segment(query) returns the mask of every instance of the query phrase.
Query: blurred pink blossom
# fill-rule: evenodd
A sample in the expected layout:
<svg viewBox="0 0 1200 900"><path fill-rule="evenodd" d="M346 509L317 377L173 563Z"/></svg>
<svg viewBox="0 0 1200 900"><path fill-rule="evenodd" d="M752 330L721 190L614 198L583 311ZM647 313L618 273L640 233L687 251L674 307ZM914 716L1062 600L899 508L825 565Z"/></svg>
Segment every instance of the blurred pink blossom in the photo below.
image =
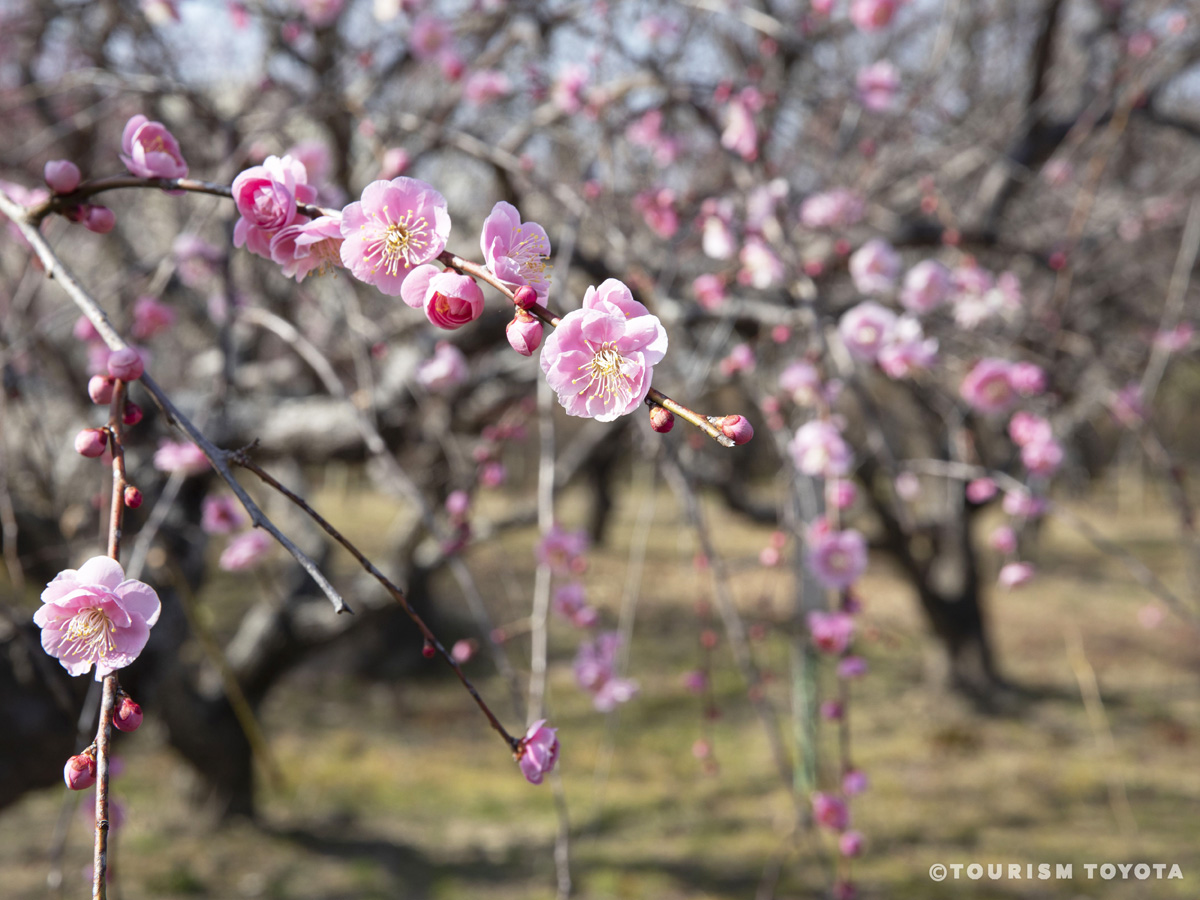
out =
<svg viewBox="0 0 1200 900"><path fill-rule="evenodd" d="M900 295L900 302L907 310L918 315L927 313L941 306L949 296L951 284L950 274L946 267L936 260L928 259L918 263L909 270L904 279Z"/></svg>
<svg viewBox="0 0 1200 900"><path fill-rule="evenodd" d="M877 360L880 367L890 378L897 379L908 377L916 371L926 370L932 367L937 357L938 342L936 338L925 338L920 321L911 316L905 315L897 319L884 344L879 351Z"/></svg>
<svg viewBox="0 0 1200 900"><path fill-rule="evenodd" d="M219 567L226 571L241 571L253 568L262 562L273 544L273 539L268 533L255 529L239 535L233 538L222 553L218 562Z"/></svg>
<svg viewBox="0 0 1200 900"><path fill-rule="evenodd" d="M1002 566L998 576L998 584L1007 589L1017 588L1031 580L1034 574L1034 568L1030 563L1012 562Z"/></svg>
<svg viewBox="0 0 1200 900"><path fill-rule="evenodd" d="M888 60L881 60L859 70L856 77L857 97L864 108L876 112L886 111L892 108L900 85L900 74L895 65Z"/></svg>
<svg viewBox="0 0 1200 900"><path fill-rule="evenodd" d="M178 472L187 475L196 475L209 470L209 463L201 448L190 442L176 442L164 439L160 441L159 446L154 455L153 462L156 469L170 473Z"/></svg>
<svg viewBox="0 0 1200 900"><path fill-rule="evenodd" d="M779 374L779 386L798 407L811 407L817 403L821 395L821 382L819 372L813 364L805 360L796 360L789 363Z"/></svg>
<svg viewBox="0 0 1200 900"><path fill-rule="evenodd" d="M206 496L202 502L201 528L208 534L225 534L230 533L241 527L247 520L243 513L239 502L232 496L221 494Z"/></svg>
<svg viewBox="0 0 1200 900"><path fill-rule="evenodd" d="M518 746L515 755L523 775L532 784L541 784L544 778L553 768L559 755L560 747L556 734L557 729L546 727L546 719L540 719L531 724Z"/></svg>
<svg viewBox="0 0 1200 900"><path fill-rule="evenodd" d="M861 221L864 213L864 203L861 197L854 192L843 188L836 188L831 190L809 196L801 204L799 212L801 223L806 227L813 229L837 229L849 227Z"/></svg>
<svg viewBox="0 0 1200 900"><path fill-rule="evenodd" d="M824 530L810 535L807 561L814 575L824 586L834 589L844 589L850 586L865 572L867 563L867 549L866 542L861 533L852 529L840 531Z"/></svg>
<svg viewBox="0 0 1200 900"><path fill-rule="evenodd" d="M423 389L434 394L445 393L466 381L469 375L467 359L455 345L443 341L436 345L433 356L419 365L416 372L416 379Z"/></svg>
<svg viewBox="0 0 1200 900"><path fill-rule="evenodd" d="M854 25L863 32L874 32L887 26L891 21L898 5L899 0L852 0L850 8L850 18Z"/></svg>
<svg viewBox="0 0 1200 900"><path fill-rule="evenodd" d="M766 290L780 283L784 277L785 271L783 263L775 253L766 243L756 236L752 236L747 239L740 252L739 257L742 267L738 274L739 283L747 284L759 290Z"/></svg>
<svg viewBox="0 0 1200 900"><path fill-rule="evenodd" d="M503 71L492 69L475 70L467 79L464 85L463 92L464 96L468 102L477 107L485 106L510 94L513 89L509 78Z"/></svg>
<svg viewBox="0 0 1200 900"><path fill-rule="evenodd" d="M714 274L702 274L693 280L692 289L697 301L704 309L714 310L720 306L726 298L725 284L721 276Z"/></svg>
<svg viewBox="0 0 1200 900"><path fill-rule="evenodd" d="M979 412L986 414L997 414L1006 412L1017 401L1017 395L1011 384L1011 364L1006 360L995 358L984 358L975 365L964 379L960 388L960 394L967 403Z"/></svg>
<svg viewBox="0 0 1200 900"><path fill-rule="evenodd" d="M843 314L838 325L838 333L847 349L855 359L870 363L877 360L882 349L891 342L897 319L895 313L874 301L864 301Z"/></svg>
<svg viewBox="0 0 1200 900"><path fill-rule="evenodd" d="M816 792L812 797L813 816L818 825L836 831L843 831L849 823L849 814L845 802L836 796L831 794Z"/></svg>
<svg viewBox="0 0 1200 900"><path fill-rule="evenodd" d="M814 419L799 427L788 448L798 470L807 475L826 477L841 476L848 473L853 463L853 453L836 426L826 420Z"/></svg>
<svg viewBox="0 0 1200 900"><path fill-rule="evenodd" d="M634 197L633 206L642 216L647 225L656 235L665 240L674 236L679 229L679 217L675 205L675 193L665 187L641 192Z"/></svg>
<svg viewBox="0 0 1200 900"><path fill-rule="evenodd" d="M857 290L865 294L886 294L893 289L901 264L900 257L887 241L877 238L869 241L851 255L849 263L850 274Z"/></svg>

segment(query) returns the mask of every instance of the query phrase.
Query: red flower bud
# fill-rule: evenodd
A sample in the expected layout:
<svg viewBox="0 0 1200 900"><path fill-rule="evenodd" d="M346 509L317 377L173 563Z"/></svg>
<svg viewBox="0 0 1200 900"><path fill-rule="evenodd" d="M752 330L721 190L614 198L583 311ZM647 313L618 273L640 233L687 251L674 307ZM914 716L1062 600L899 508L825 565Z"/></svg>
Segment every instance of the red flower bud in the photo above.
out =
<svg viewBox="0 0 1200 900"><path fill-rule="evenodd" d="M67 787L72 790L85 790L96 782L96 760L88 754L70 756L64 768L64 780Z"/></svg>
<svg viewBox="0 0 1200 900"><path fill-rule="evenodd" d="M422 653L425 658L433 658L436 654L436 650L432 643L426 640L422 649Z"/></svg>
<svg viewBox="0 0 1200 900"><path fill-rule="evenodd" d="M729 415L713 421L724 435L738 445L745 444L751 440L754 432L752 426L745 417L738 415Z"/></svg>
<svg viewBox="0 0 1200 900"><path fill-rule="evenodd" d="M46 163L44 169L44 176L47 184L55 193L64 194L74 191L79 185L81 178L81 173L79 169L74 163L67 160L53 160Z"/></svg>
<svg viewBox="0 0 1200 900"><path fill-rule="evenodd" d="M144 414L142 409L138 404L131 402L127 402L125 408L122 420L125 425L130 426L138 424L142 419Z"/></svg>
<svg viewBox="0 0 1200 900"><path fill-rule="evenodd" d="M541 343L543 332L542 324L529 313L522 309L518 309L513 319L506 328L506 336L513 349L524 356L531 356Z"/></svg>
<svg viewBox="0 0 1200 900"><path fill-rule="evenodd" d="M126 732L134 731L142 724L143 714L140 706L126 694L121 699L113 715L113 725L119 730Z"/></svg>
<svg viewBox="0 0 1200 900"><path fill-rule="evenodd" d="M136 487L132 485L126 485L124 492L124 505L130 509L136 509L142 505L143 499L142 492Z"/></svg>
<svg viewBox="0 0 1200 900"><path fill-rule="evenodd" d="M674 422L674 416L672 412L661 407L653 406L650 409L650 419L653 430L659 433L667 433L673 428Z"/></svg>
<svg viewBox="0 0 1200 900"><path fill-rule="evenodd" d="M535 289L528 285L521 285L515 292L513 300L515 306L521 309L528 309L537 304L537 295Z"/></svg>
<svg viewBox="0 0 1200 900"><path fill-rule="evenodd" d="M81 431L77 434L74 444L76 451L85 457L94 458L101 456L105 450L107 442L107 431L100 428L89 428Z"/></svg>
<svg viewBox="0 0 1200 900"><path fill-rule="evenodd" d="M89 206L86 215L84 222L86 228L94 233L105 234L113 230L115 226L115 214L105 206Z"/></svg>
<svg viewBox="0 0 1200 900"><path fill-rule="evenodd" d="M136 350L127 347L113 352L108 358L107 365L109 373L112 377L127 381L137 380L143 374L144 366L140 355Z"/></svg>

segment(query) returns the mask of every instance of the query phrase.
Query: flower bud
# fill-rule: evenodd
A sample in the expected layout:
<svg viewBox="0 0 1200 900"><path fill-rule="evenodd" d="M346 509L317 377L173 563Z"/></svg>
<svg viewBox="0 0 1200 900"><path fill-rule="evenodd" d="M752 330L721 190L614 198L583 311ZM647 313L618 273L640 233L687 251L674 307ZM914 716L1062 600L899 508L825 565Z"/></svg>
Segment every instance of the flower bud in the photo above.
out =
<svg viewBox="0 0 1200 900"><path fill-rule="evenodd" d="M89 428L81 431L77 434L74 444L76 452L89 458L97 458L105 452L107 441L107 430L100 428Z"/></svg>
<svg viewBox="0 0 1200 900"><path fill-rule="evenodd" d="M750 423L743 415L729 415L713 421L724 435L738 445L745 444L752 439L754 431Z"/></svg>
<svg viewBox="0 0 1200 900"><path fill-rule="evenodd" d="M139 379L145 370L140 354L134 349L127 347L120 350L114 351L109 357L107 363L108 371L111 376L128 382Z"/></svg>
<svg viewBox="0 0 1200 900"><path fill-rule="evenodd" d="M538 300L536 292L534 288L528 285L523 285L516 289L513 299L513 302L517 308L525 310L537 305Z"/></svg>
<svg viewBox="0 0 1200 900"><path fill-rule="evenodd" d="M87 754L70 756L64 768L64 780L67 787L72 790L85 790L96 782L96 763L94 758Z"/></svg>
<svg viewBox="0 0 1200 900"><path fill-rule="evenodd" d="M422 654L426 659L433 658L436 654L436 650L433 644L428 639L427 638L422 647Z"/></svg>
<svg viewBox="0 0 1200 900"><path fill-rule="evenodd" d="M123 500L126 507L130 509L137 509L142 505L143 499L142 492L135 486L131 485L127 485L124 490Z"/></svg>
<svg viewBox="0 0 1200 900"><path fill-rule="evenodd" d="M142 419L144 414L142 409L138 404L131 402L126 402L122 420L124 425L131 426L138 424Z"/></svg>
<svg viewBox="0 0 1200 900"><path fill-rule="evenodd" d="M849 858L856 857L862 854L863 842L863 835L859 832L854 830L850 830L843 833L839 839L839 850L842 856Z"/></svg>
<svg viewBox="0 0 1200 900"><path fill-rule="evenodd" d="M655 432L662 433L667 433L673 428L674 422L674 416L672 412L664 408L656 406L652 406L649 413L652 428Z"/></svg>
<svg viewBox="0 0 1200 900"><path fill-rule="evenodd" d="M143 719L143 714L139 704L134 701L127 695L123 695L113 715L113 724L119 731L130 732L137 730Z"/></svg>
<svg viewBox="0 0 1200 900"><path fill-rule="evenodd" d="M44 177L47 184L55 193L64 194L73 192L79 185L81 178L81 172L75 164L67 160L53 160L46 163L44 169Z"/></svg>
<svg viewBox="0 0 1200 900"><path fill-rule="evenodd" d="M114 388L114 380L111 376L95 375L88 381L88 394L94 403L103 405L111 402Z"/></svg>
<svg viewBox="0 0 1200 900"><path fill-rule="evenodd" d="M102 206L89 206L83 223L87 229L95 233L104 234L111 232L115 226L115 215L109 208Z"/></svg>
<svg viewBox="0 0 1200 900"><path fill-rule="evenodd" d="M531 356L541 343L543 332L543 325L529 313L523 309L518 309L513 319L506 328L506 336L511 347L523 356Z"/></svg>

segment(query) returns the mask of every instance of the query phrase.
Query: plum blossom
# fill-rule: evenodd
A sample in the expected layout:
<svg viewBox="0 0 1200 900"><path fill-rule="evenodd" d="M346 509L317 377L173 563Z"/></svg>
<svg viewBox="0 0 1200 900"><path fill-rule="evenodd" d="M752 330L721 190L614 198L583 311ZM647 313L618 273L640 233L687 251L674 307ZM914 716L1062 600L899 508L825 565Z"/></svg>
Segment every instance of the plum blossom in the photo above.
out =
<svg viewBox="0 0 1200 900"><path fill-rule="evenodd" d="M738 274L738 281L760 290L766 290L781 282L785 273L783 262L765 242L756 236L752 236L747 239L740 252L739 257L742 267Z"/></svg>
<svg viewBox="0 0 1200 900"><path fill-rule="evenodd" d="M840 835L838 844L840 854L844 857L851 858L860 856L863 850L864 840L862 833L856 830L847 830Z"/></svg>
<svg viewBox="0 0 1200 900"><path fill-rule="evenodd" d="M557 729L546 727L546 719L540 719L531 724L525 735L519 743L514 755L525 778L532 784L541 784L544 778L553 768L559 755L560 747L556 734Z"/></svg>
<svg viewBox="0 0 1200 900"><path fill-rule="evenodd" d="M743 95L731 99L727 107L726 123L720 139L723 147L750 162L758 157L758 137L751 106Z"/></svg>
<svg viewBox="0 0 1200 900"><path fill-rule="evenodd" d="M1012 386L1010 377L1011 365L1008 361L996 358L984 358L975 365L964 379L960 388L960 394L967 403L979 412L986 414L994 414L1006 412L1017 401L1017 395Z"/></svg>
<svg viewBox="0 0 1200 900"><path fill-rule="evenodd" d="M478 318L483 312L484 298L481 290L473 278L450 270L442 271L435 265L422 265L413 269L400 288L402 300L412 308L423 309L430 322L438 327L449 330L456 329Z"/></svg>
<svg viewBox="0 0 1200 900"><path fill-rule="evenodd" d="M805 360L795 360L787 365L779 375L779 388L791 397L792 402L801 407L810 407L815 405L821 397L821 378L816 366Z"/></svg>
<svg viewBox="0 0 1200 900"><path fill-rule="evenodd" d="M523 356L531 356L540 346L544 333L543 324L525 309L517 309L513 318L506 327L506 338L513 349Z"/></svg>
<svg viewBox="0 0 1200 900"><path fill-rule="evenodd" d="M158 334L171 328L175 323L177 316L174 309L151 296L144 296L138 298L135 302L133 310L133 322L130 330L132 335L139 340L148 340Z"/></svg>
<svg viewBox="0 0 1200 900"><path fill-rule="evenodd" d="M713 310L719 307L726 298L725 282L719 275L707 273L697 277L692 284L692 289L698 303L707 310Z"/></svg>
<svg viewBox="0 0 1200 900"><path fill-rule="evenodd" d="M453 39L453 32L448 22L429 14L420 14L413 23L409 37L409 46L414 57L423 62L436 59L449 49Z"/></svg>
<svg viewBox="0 0 1200 900"><path fill-rule="evenodd" d="M72 676L85 674L94 667L97 682L116 670L127 666L137 658L148 640L150 628L158 619L162 606L155 591L143 582L125 578L124 570L117 561L105 556L96 556L84 563L79 570L68 569L61 572L48 584L41 596L43 605L34 615L34 621L41 629L41 643L46 652L58 659Z"/></svg>
<svg viewBox="0 0 1200 900"><path fill-rule="evenodd" d="M241 527L247 521L238 502L234 497L227 495L210 495L205 497L202 502L201 529L208 534L228 534Z"/></svg>
<svg viewBox="0 0 1200 900"><path fill-rule="evenodd" d="M667 334L658 319L633 298L628 287L616 279L608 279L598 287L588 287L582 307L563 316L556 330L545 339L541 355L541 366L568 415L593 418L606 423L636 410L644 400L651 385L652 369L665 355L668 342Z"/></svg>
<svg viewBox="0 0 1200 900"><path fill-rule="evenodd" d="M1051 440L1053 436L1052 428L1050 422L1044 418L1022 410L1015 413L1009 422L1008 431L1011 438L1017 445L1023 447L1032 443L1039 443Z"/></svg>
<svg viewBox="0 0 1200 900"><path fill-rule="evenodd" d="M813 794L812 801L814 820L821 826L836 831L843 831L849 823L849 812L844 801L835 795L818 792Z"/></svg>
<svg viewBox="0 0 1200 900"><path fill-rule="evenodd" d="M839 661L836 670L837 677L845 680L849 680L861 677L866 674L868 670L868 666L866 662L863 658L856 656L848 656Z"/></svg>
<svg viewBox="0 0 1200 900"><path fill-rule="evenodd" d="M889 243L877 238L869 241L852 254L849 261L849 270L855 286L862 294L885 294L891 291L899 273L901 262L899 256Z"/></svg>
<svg viewBox="0 0 1200 900"><path fill-rule="evenodd" d="M579 686L593 694L593 705L598 711L606 712L631 699L637 693L637 684L633 680L616 677L616 655L622 641L618 632L604 632L593 641L586 641L580 645L574 664L575 677Z"/></svg>
<svg viewBox="0 0 1200 900"><path fill-rule="evenodd" d="M998 489L994 480L989 477L975 478L966 484L965 495L970 502L977 504L985 503L994 497Z"/></svg>
<svg viewBox="0 0 1200 900"><path fill-rule="evenodd" d="M807 560L816 578L825 586L834 589L844 589L850 586L865 572L867 563L867 548L865 539L861 533L852 529L837 531L818 527L811 530Z"/></svg>
<svg viewBox="0 0 1200 900"><path fill-rule="evenodd" d="M929 369L936 360L938 344L937 338L925 338L920 321L914 317L906 315L897 318L884 345L879 351L877 361L881 369L891 378L898 379L907 377L915 371Z"/></svg>
<svg viewBox="0 0 1200 900"><path fill-rule="evenodd" d="M587 67L581 64L575 63L566 66L561 70L551 89L550 99L559 109L568 114L578 113L584 106L583 93L590 77Z"/></svg>
<svg viewBox="0 0 1200 900"><path fill-rule="evenodd" d="M223 256L220 249L197 235L186 233L180 235L173 241L172 250L180 280L189 287L197 288L216 273Z"/></svg>
<svg viewBox="0 0 1200 900"><path fill-rule="evenodd" d="M335 23L345 4L345 0L298 0L300 6L306 19L313 28L325 28Z"/></svg>
<svg viewBox="0 0 1200 900"><path fill-rule="evenodd" d="M666 188L661 188L638 193L633 200L633 208L640 213L647 225L658 237L667 240L675 235L679 227L679 217L675 205L675 192Z"/></svg>
<svg viewBox="0 0 1200 900"><path fill-rule="evenodd" d="M307 183L307 173L302 163L290 156L278 157L269 155L262 165L252 167L241 172L233 181L232 192L240 217L234 228L234 244L266 259L271 259L271 240L277 232L296 221L298 216L297 203L311 203L317 199L317 189Z"/></svg>
<svg viewBox="0 0 1200 900"><path fill-rule="evenodd" d="M814 644L818 650L833 655L840 655L846 650L854 633L855 625L853 618L845 612L826 612L815 610L808 613L807 620L808 628Z"/></svg>
<svg viewBox="0 0 1200 900"><path fill-rule="evenodd" d="M881 60L859 70L856 77L856 86L859 102L868 110L875 112L887 111L892 107L900 84L900 74L895 65L887 60Z"/></svg>
<svg viewBox="0 0 1200 900"><path fill-rule="evenodd" d="M145 178L185 178L188 173L188 166L183 158L177 141L163 123L148 120L146 116L139 114L134 116L127 122L122 135L122 149L121 160L132 174Z"/></svg>
<svg viewBox="0 0 1200 900"><path fill-rule="evenodd" d="M1031 580L1034 574L1034 568L1030 563L1012 562L1002 566L998 576L998 584L1007 589L1012 589L1020 586Z"/></svg>
<svg viewBox="0 0 1200 900"><path fill-rule="evenodd" d="M874 32L886 27L891 21L895 13L899 0L853 0L850 9L850 18L854 25L863 32Z"/></svg>
<svg viewBox="0 0 1200 900"><path fill-rule="evenodd" d="M417 382L427 391L434 394L444 393L465 382L469 375L467 360L463 353L455 346L447 342L439 342L435 348L433 356L420 364L417 369L416 376Z"/></svg>
<svg viewBox="0 0 1200 900"><path fill-rule="evenodd" d="M711 214L704 217L701 229L702 233L702 250L708 258L718 260L724 260L732 258L736 249L736 240L730 226L728 219L720 215Z"/></svg>
<svg viewBox="0 0 1200 900"><path fill-rule="evenodd" d="M836 188L828 191L812 195L802 202L799 212L801 223L806 227L812 229L837 229L849 227L861 221L864 213L864 202L859 195L845 188Z"/></svg>
<svg viewBox="0 0 1200 900"><path fill-rule="evenodd" d="M253 568L262 562L273 543L270 534L257 529L243 533L232 539L220 556L218 566L225 571L241 571Z"/></svg>
<svg viewBox="0 0 1200 900"><path fill-rule="evenodd" d="M580 571L585 562L583 558L588 548L588 537L585 530L567 531L555 523L547 532L536 549L536 554L539 564L546 565L556 572L563 573Z"/></svg>
<svg viewBox="0 0 1200 900"><path fill-rule="evenodd" d="M584 587L580 582L572 581L558 587L553 596L552 607L555 612L567 619L577 627L585 628L594 626L599 617L597 611L586 603L586 593Z"/></svg>
<svg viewBox="0 0 1200 900"><path fill-rule="evenodd" d="M1062 464L1064 453L1062 446L1052 438L1041 440L1034 440L1024 445L1021 449L1022 462L1030 472L1038 475L1049 476L1054 474Z"/></svg>
<svg viewBox="0 0 1200 900"><path fill-rule="evenodd" d="M928 259L918 263L909 270L904 279L899 298L902 306L910 312L918 315L930 312L943 304L950 294L951 284L950 274L946 267L936 260Z"/></svg>
<svg viewBox="0 0 1200 900"><path fill-rule="evenodd" d="M355 277L378 288L390 297L400 295L401 286L411 270L434 259L444 250L451 228L447 204L442 194L423 181L403 176L387 181L374 181L366 186L359 201L351 203L342 212L341 234L345 238L340 251L342 261Z"/></svg>
<svg viewBox="0 0 1200 900"><path fill-rule="evenodd" d="M208 459L199 447L189 442L176 442L164 439L160 441L159 446L154 455L153 462L156 469L171 473L179 472L185 475L195 475L207 471L209 467Z"/></svg>
<svg viewBox="0 0 1200 900"><path fill-rule="evenodd" d="M848 474L853 463L853 453L836 426L826 420L814 419L799 427L788 447L798 470L810 476L834 477Z"/></svg>
<svg viewBox="0 0 1200 900"><path fill-rule="evenodd" d="M869 363L877 360L882 349L891 342L897 319L895 313L874 301L864 301L846 312L839 321L838 332L847 349L854 358Z"/></svg>
<svg viewBox="0 0 1200 900"><path fill-rule="evenodd" d="M720 361L719 368L723 375L730 376L740 372L751 372L755 369L756 359L754 351L750 344L743 342L734 346L728 355Z"/></svg>
<svg viewBox="0 0 1200 900"><path fill-rule="evenodd" d="M319 276L343 265L339 251L343 242L340 219L327 216L322 216L302 223L298 222L279 230L270 241L270 252L272 260L280 265L285 277L294 277L299 284L315 270Z"/></svg>
<svg viewBox="0 0 1200 900"><path fill-rule="evenodd" d="M518 211L512 204L502 201L495 204L482 226L481 247L488 269L507 286L514 288L527 285L534 289L540 303L544 303L548 293L550 280L547 262L551 252L550 243L544 228L536 222L522 222Z"/></svg>
<svg viewBox="0 0 1200 900"><path fill-rule="evenodd" d="M47 185L57 194L65 194L73 192L79 185L81 178L79 167L69 160L50 160L44 166L44 179Z"/></svg>
<svg viewBox="0 0 1200 900"><path fill-rule="evenodd" d="M1014 389L1023 397L1032 397L1042 394L1046 389L1046 373L1041 367L1033 363L1023 361L1014 363L1010 371L1010 381Z"/></svg>
<svg viewBox="0 0 1200 900"><path fill-rule="evenodd" d="M463 90L464 96L468 102L480 108L508 95L512 89L511 83L507 75L502 71L490 69L474 71L466 80Z"/></svg>

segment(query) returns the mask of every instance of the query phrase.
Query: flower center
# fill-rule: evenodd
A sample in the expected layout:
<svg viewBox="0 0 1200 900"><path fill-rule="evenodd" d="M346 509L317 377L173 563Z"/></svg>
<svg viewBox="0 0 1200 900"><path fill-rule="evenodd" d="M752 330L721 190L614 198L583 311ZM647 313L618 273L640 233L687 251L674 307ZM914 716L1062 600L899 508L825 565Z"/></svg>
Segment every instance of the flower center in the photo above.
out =
<svg viewBox="0 0 1200 900"><path fill-rule="evenodd" d="M631 377L622 371L624 358L611 342L604 342L597 351L588 341L589 348L593 350L592 360L578 368L585 371L589 378L587 385L580 392L581 396L591 392L593 396L601 397L605 406L609 404L614 396L625 398L632 394Z"/></svg>
<svg viewBox="0 0 1200 900"><path fill-rule="evenodd" d="M59 645L74 655L104 659L114 647L113 635L116 628L104 610L98 607L93 607L81 611L73 617Z"/></svg>
<svg viewBox="0 0 1200 900"><path fill-rule="evenodd" d="M518 264L520 272L531 283L549 283L548 269L552 268L546 264L549 254L549 248L543 240L540 235L534 234L520 239L510 250L508 257ZM521 229L514 229L514 237L520 237Z"/></svg>
<svg viewBox="0 0 1200 900"><path fill-rule="evenodd" d="M380 258L380 263L385 272L394 276L399 274L401 270L411 268L424 260L425 256L424 252L430 245L427 219L423 216L417 216L413 210L407 210L402 218L395 222L387 221L375 249ZM388 210L386 205L383 209L385 220ZM376 214L375 219L381 218Z"/></svg>

